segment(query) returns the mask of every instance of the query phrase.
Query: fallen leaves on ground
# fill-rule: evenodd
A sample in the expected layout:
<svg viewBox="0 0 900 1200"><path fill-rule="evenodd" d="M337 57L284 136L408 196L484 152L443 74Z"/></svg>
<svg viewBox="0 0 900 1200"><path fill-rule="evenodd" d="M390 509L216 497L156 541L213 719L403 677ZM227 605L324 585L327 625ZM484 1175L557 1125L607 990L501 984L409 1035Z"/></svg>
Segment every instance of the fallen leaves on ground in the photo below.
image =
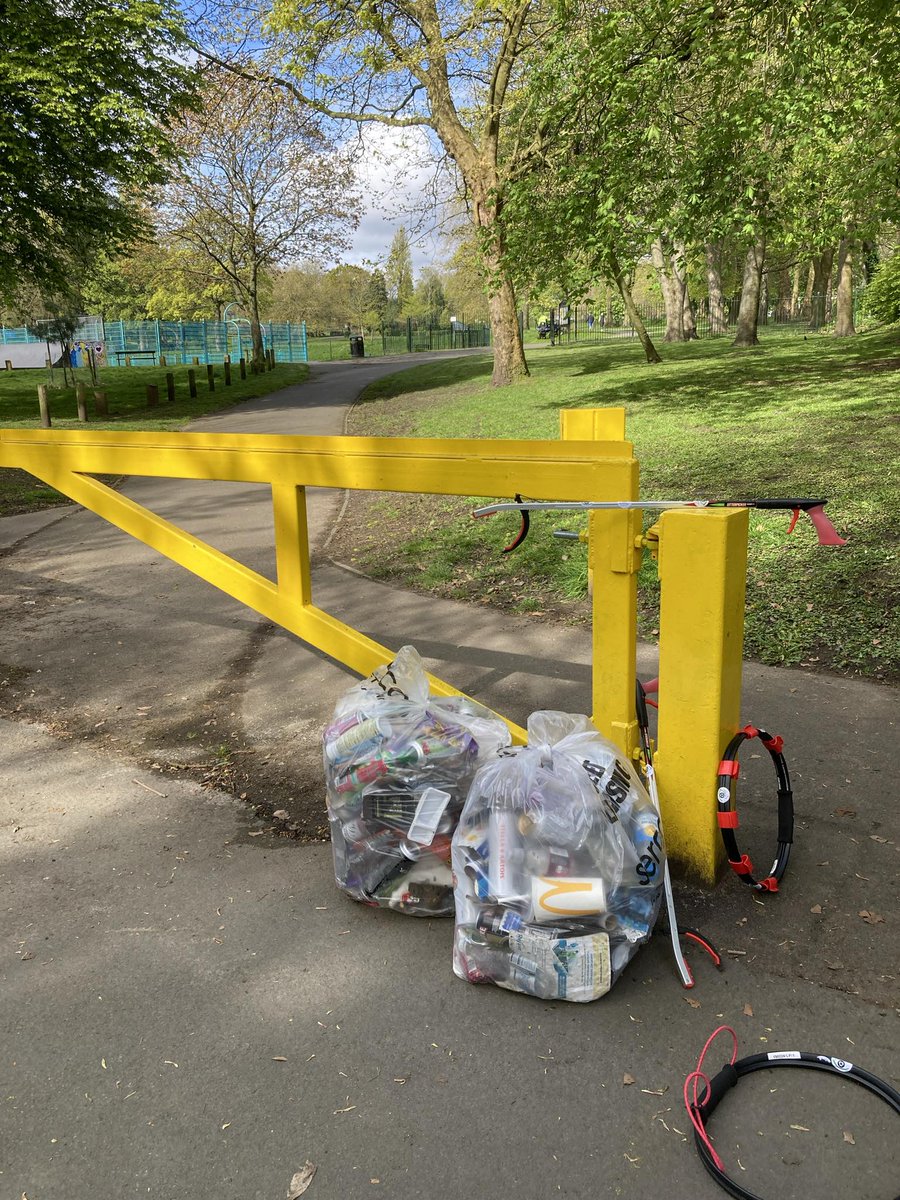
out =
<svg viewBox="0 0 900 1200"><path fill-rule="evenodd" d="M860 910L858 914L863 920L870 924L884 923L885 919L883 916L874 911L866 910Z"/></svg>
<svg viewBox="0 0 900 1200"><path fill-rule="evenodd" d="M855 1145L855 1138L852 1132L844 1130L843 1133L843 1141L851 1145Z"/></svg>
<svg viewBox="0 0 900 1200"><path fill-rule="evenodd" d="M839 807L834 810L834 815L838 817L855 817L857 814L855 809L844 807Z"/></svg>
<svg viewBox="0 0 900 1200"><path fill-rule="evenodd" d="M287 1195L287 1200L296 1200L307 1191L311 1183L316 1172L316 1165L307 1159L303 1168L295 1173L291 1180Z"/></svg>
<svg viewBox="0 0 900 1200"><path fill-rule="evenodd" d="M750 1017L754 1015L752 1007L750 1003L745 1003L742 1010L743 1015Z"/></svg>
<svg viewBox="0 0 900 1200"><path fill-rule="evenodd" d="M816 904L809 909L812 914L820 915L823 911L822 905Z"/></svg>
<svg viewBox="0 0 900 1200"><path fill-rule="evenodd" d="M701 1002L691 997L685 996L683 998L692 1008L697 1009L701 1007Z"/></svg>
<svg viewBox="0 0 900 1200"><path fill-rule="evenodd" d="M636 1082L635 1078L629 1074L625 1073L622 1081L624 1086L632 1085Z"/></svg>

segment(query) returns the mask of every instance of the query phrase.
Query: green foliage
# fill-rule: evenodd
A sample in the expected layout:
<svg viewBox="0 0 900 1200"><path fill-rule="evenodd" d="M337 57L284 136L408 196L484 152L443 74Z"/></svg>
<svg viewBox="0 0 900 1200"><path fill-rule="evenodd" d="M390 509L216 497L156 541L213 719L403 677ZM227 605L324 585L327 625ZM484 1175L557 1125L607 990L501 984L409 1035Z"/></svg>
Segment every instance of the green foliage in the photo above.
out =
<svg viewBox="0 0 900 1200"><path fill-rule="evenodd" d="M890 323L900 321L900 253L896 253L889 259L879 264L872 280L865 291L862 305L865 312L880 321Z"/></svg>
<svg viewBox="0 0 900 1200"><path fill-rule="evenodd" d="M396 315L406 315L414 290L411 254L409 240L405 227L400 226L395 233L384 268L384 277L388 298L392 302Z"/></svg>
<svg viewBox="0 0 900 1200"><path fill-rule="evenodd" d="M0 298L11 299L23 275L46 291L60 290L68 283L72 263L101 250L114 249L132 240L142 221L134 196L163 179L173 151L168 129L174 113L192 101L195 71L185 63L186 45L182 16L170 0L8 0L0 6L0 267Z"/></svg>

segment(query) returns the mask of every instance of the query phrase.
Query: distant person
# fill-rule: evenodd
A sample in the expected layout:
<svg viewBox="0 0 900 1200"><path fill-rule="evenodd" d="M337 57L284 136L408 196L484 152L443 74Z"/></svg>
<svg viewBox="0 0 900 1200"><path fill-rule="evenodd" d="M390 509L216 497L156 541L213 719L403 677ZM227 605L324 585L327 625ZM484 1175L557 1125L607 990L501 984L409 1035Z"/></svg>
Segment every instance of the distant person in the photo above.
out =
<svg viewBox="0 0 900 1200"><path fill-rule="evenodd" d="M587 317L587 324L589 331L593 331L594 321L594 317L593 313L589 313Z"/></svg>

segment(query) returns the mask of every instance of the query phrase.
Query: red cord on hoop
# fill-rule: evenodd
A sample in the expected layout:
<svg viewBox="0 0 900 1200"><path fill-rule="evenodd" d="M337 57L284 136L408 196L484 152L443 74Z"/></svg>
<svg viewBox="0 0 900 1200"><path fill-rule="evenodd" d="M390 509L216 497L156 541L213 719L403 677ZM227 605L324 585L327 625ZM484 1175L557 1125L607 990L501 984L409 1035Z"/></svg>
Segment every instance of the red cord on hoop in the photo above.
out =
<svg viewBox="0 0 900 1200"><path fill-rule="evenodd" d="M686 1078L683 1090L684 1103L690 1120L698 1136L709 1151L717 1168L724 1173L725 1169L708 1136L702 1120L697 1110L702 1098L698 1092L698 1085L701 1081L705 1087L704 1096L710 1087L710 1081L702 1070L704 1059L716 1037L725 1031L731 1035L733 1042L733 1048L730 1060L730 1066L736 1062L738 1042L736 1033L731 1027L722 1025L715 1030L707 1040L699 1056L696 1067ZM693 1092L691 1097L690 1090L693 1084Z"/></svg>

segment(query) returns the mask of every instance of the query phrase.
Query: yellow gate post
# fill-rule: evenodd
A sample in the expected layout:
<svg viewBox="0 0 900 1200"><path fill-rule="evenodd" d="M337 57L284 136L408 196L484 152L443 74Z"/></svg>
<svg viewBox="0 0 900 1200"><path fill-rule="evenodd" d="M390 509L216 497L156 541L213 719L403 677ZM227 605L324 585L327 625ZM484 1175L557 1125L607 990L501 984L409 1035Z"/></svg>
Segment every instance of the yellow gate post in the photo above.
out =
<svg viewBox="0 0 900 1200"><path fill-rule="evenodd" d="M724 746L739 727L740 719L744 608L749 510L726 510L671 510L661 514L658 563L661 588L659 651L659 695L658 750L655 756L667 850L673 860L707 885L713 885L724 856L716 820L715 789L717 769Z"/></svg>
<svg viewBox="0 0 900 1200"><path fill-rule="evenodd" d="M592 615L593 620L592 719L602 733L616 743L630 758L638 745L635 698L637 602L637 574L642 559L637 539L641 531L641 513L636 510L608 511L601 510L589 513L588 532L588 576L593 578ZM639 467L633 456L631 443L625 441L625 408L596 409L564 410L560 413L561 437L566 440L622 441L632 459L623 490L610 500L637 500L639 495Z"/></svg>

